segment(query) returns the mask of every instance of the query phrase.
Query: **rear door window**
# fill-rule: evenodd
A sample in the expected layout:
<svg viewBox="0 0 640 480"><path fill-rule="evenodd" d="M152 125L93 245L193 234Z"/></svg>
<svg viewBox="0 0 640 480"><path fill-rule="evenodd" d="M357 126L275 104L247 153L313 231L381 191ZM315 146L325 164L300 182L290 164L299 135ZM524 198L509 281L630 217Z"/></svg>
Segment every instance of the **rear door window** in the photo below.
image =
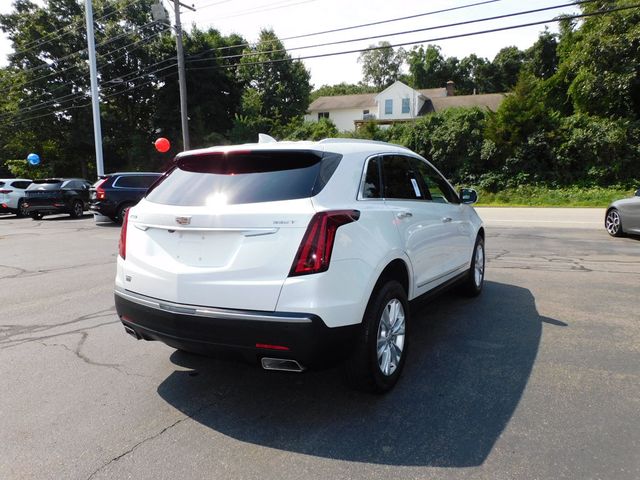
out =
<svg viewBox="0 0 640 480"><path fill-rule="evenodd" d="M424 198L423 193L420 188L417 175L408 158L400 155L389 155L384 157L383 164L383 173L384 197L390 199L395 199L418 200Z"/></svg>
<svg viewBox="0 0 640 480"><path fill-rule="evenodd" d="M177 158L173 170L147 194L147 200L155 203L182 206L204 206L214 204L240 204L278 201L312 197L321 191L334 173L342 157L338 154L313 151L285 150L281 151L256 151L216 152L184 156Z"/></svg>
<svg viewBox="0 0 640 480"><path fill-rule="evenodd" d="M56 181L34 181L26 190L55 190L61 188L62 181L58 180Z"/></svg>

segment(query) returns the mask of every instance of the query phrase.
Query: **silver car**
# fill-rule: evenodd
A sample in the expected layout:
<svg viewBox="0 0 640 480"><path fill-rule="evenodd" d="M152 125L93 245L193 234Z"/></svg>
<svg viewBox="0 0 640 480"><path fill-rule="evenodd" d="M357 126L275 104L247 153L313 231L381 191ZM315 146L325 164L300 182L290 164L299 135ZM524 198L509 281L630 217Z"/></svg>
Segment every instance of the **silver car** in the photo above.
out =
<svg viewBox="0 0 640 480"><path fill-rule="evenodd" d="M0 213L14 213L18 216L21 217L26 215L24 205L25 190L33 181L29 179L14 178L12 179L0 179Z"/></svg>
<svg viewBox="0 0 640 480"><path fill-rule="evenodd" d="M627 234L640 234L640 189L638 189L633 197L614 201L607 209L605 220L605 228L610 235L618 237Z"/></svg>

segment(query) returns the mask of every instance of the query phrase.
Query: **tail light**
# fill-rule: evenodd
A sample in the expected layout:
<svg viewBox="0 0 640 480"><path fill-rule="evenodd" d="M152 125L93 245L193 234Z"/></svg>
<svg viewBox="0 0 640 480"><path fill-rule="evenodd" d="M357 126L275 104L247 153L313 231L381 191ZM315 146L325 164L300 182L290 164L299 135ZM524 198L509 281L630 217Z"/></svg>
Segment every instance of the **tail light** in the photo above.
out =
<svg viewBox="0 0 640 480"><path fill-rule="evenodd" d="M310 223L306 231L293 263L289 276L296 276L317 273L326 271L329 267L335 236L337 229L341 226L358 220L360 215L359 210L338 210L336 211L328 211L315 214Z"/></svg>
<svg viewBox="0 0 640 480"><path fill-rule="evenodd" d="M128 222L129 210L128 208L125 212L124 218L122 219L122 223L119 242L119 256L126 260L126 242Z"/></svg>
<svg viewBox="0 0 640 480"><path fill-rule="evenodd" d="M0 194L8 194L12 192L14 190L2 189L4 190L0 190Z"/></svg>
<svg viewBox="0 0 640 480"><path fill-rule="evenodd" d="M99 200L104 200L106 197L106 192L101 188L103 184L107 181L109 177L105 177L96 187L96 199Z"/></svg>

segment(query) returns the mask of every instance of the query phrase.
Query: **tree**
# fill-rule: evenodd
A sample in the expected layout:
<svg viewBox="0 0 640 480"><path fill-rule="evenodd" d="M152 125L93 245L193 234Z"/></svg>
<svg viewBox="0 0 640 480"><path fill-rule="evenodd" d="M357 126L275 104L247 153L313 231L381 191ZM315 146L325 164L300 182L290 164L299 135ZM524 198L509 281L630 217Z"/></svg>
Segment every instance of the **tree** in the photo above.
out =
<svg viewBox="0 0 640 480"><path fill-rule="evenodd" d="M557 38L557 34L553 34L546 29L540 33L538 39L525 53L525 68L530 72L539 78L548 79L556 73L558 66L558 60L557 49L558 45Z"/></svg>
<svg viewBox="0 0 640 480"><path fill-rule="evenodd" d="M405 56L404 49L393 50L389 42L380 42L377 48L372 45L368 48L376 48L361 53L358 62L362 64L362 68L364 83L371 84L378 90L382 90L396 81L400 75Z"/></svg>
<svg viewBox="0 0 640 480"><path fill-rule="evenodd" d="M427 45L427 47L416 47L406 55L409 68L411 83L411 87L420 89L445 87L447 81L452 80L455 74L453 70L455 69L453 62L447 62L441 52L440 47L433 45Z"/></svg>
<svg viewBox="0 0 640 480"><path fill-rule="evenodd" d="M303 115L308 107L311 88L309 81L311 76L301 61L292 59L281 42L272 30L262 30L257 44L253 47L245 49L238 71L238 77L246 87L242 100L239 116L236 117L234 129L237 134L241 125L245 130L243 136L252 135L254 140L260 128L267 131L284 126L297 116ZM251 121L249 126L243 119Z"/></svg>
<svg viewBox="0 0 640 480"><path fill-rule="evenodd" d="M324 85L317 89L311 92L310 99L311 102L320 97L325 96L347 95L358 94L375 93L379 91L375 87L360 83L361 84L348 84L344 82L334 85Z"/></svg>
<svg viewBox="0 0 640 480"><path fill-rule="evenodd" d="M505 92L510 90L516 85L526 54L514 46L509 46L501 49L496 55L492 63L495 73L495 81L494 88L498 91Z"/></svg>
<svg viewBox="0 0 640 480"><path fill-rule="evenodd" d="M570 44L561 49L559 75L564 76L564 83L568 85L568 94L576 112L615 118L622 117L640 121L640 9L632 9L586 18L581 28L573 33ZM595 12L604 2L608 7L633 5L629 0L608 0L597 5L584 4L580 7L587 12Z"/></svg>

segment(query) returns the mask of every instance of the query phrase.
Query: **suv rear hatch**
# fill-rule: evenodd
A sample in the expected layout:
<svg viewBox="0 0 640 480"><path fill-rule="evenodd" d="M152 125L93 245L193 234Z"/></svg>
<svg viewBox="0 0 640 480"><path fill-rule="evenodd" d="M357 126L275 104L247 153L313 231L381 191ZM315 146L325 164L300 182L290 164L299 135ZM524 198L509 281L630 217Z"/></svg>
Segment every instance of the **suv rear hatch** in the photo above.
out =
<svg viewBox="0 0 640 480"><path fill-rule="evenodd" d="M57 204L64 205L63 191L61 187L64 181L60 179L46 179L42 180L34 180L32 184L26 189L25 194L26 200L30 206L37 206Z"/></svg>
<svg viewBox="0 0 640 480"><path fill-rule="evenodd" d="M311 200L326 184L340 161L341 155L305 150L265 150L259 151L211 152L185 155L177 158L174 167L151 188L146 197L130 211L126 236L126 260L122 266L123 284L133 292L176 303L224 308L270 311L275 310L281 288L288 275L309 221L316 213Z"/></svg>

